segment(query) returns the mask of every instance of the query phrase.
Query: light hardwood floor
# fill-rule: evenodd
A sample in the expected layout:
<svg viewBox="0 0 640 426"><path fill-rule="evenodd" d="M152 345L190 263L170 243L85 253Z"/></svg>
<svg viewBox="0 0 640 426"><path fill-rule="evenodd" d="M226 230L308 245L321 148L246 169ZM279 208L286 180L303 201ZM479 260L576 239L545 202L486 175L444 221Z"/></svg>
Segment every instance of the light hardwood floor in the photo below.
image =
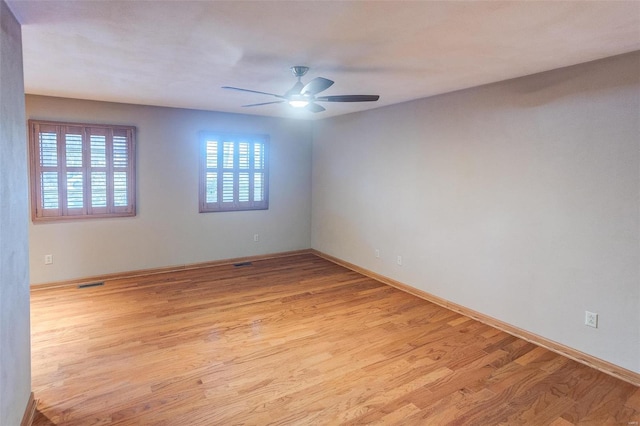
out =
<svg viewBox="0 0 640 426"><path fill-rule="evenodd" d="M70 287L32 290L32 375L34 395L39 401L35 425L91 425L95 424L144 425L289 425L382 424L423 425L468 424L476 425L525 424L563 426L573 424L636 424L640 419L640 389L539 347L309 254L259 261L245 267L221 266L106 282L103 287L81 289Z"/></svg>

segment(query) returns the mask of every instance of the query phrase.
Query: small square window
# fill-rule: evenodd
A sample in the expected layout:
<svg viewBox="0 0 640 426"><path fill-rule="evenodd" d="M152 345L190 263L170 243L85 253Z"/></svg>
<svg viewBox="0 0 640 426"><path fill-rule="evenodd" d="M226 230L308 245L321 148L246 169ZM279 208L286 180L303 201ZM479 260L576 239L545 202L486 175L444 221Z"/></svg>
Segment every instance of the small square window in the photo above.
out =
<svg viewBox="0 0 640 426"><path fill-rule="evenodd" d="M200 212L240 211L245 210L261 210L268 209L268 136L262 135L233 135L204 132L200 136L200 153L199 196Z"/></svg>

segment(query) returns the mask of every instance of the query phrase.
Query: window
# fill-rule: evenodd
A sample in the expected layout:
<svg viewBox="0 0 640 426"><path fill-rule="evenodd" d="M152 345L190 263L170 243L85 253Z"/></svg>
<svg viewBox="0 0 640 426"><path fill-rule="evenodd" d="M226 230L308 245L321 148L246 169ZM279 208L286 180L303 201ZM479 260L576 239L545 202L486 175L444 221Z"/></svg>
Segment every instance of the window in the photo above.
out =
<svg viewBox="0 0 640 426"><path fill-rule="evenodd" d="M199 198L200 212L238 211L243 210L259 210L268 209L268 136L262 135L235 135L208 133L201 133L200 138L200 155Z"/></svg>
<svg viewBox="0 0 640 426"><path fill-rule="evenodd" d="M34 221L104 217L135 216L135 127L125 126L76 124L29 120L30 145L32 217Z"/></svg>

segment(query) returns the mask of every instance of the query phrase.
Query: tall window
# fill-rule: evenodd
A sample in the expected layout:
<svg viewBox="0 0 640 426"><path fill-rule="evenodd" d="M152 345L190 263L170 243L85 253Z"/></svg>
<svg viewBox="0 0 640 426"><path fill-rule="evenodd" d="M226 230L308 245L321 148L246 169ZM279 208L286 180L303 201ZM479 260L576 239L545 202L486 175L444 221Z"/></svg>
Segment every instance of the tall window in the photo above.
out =
<svg viewBox="0 0 640 426"><path fill-rule="evenodd" d="M87 218L127 216L135 216L135 127L124 126L76 124L29 120L30 143L32 216L34 221Z"/></svg>
<svg viewBox="0 0 640 426"><path fill-rule="evenodd" d="M268 135L234 135L210 133L201 133L200 138L200 161L199 196L200 212L211 212L268 209Z"/></svg>

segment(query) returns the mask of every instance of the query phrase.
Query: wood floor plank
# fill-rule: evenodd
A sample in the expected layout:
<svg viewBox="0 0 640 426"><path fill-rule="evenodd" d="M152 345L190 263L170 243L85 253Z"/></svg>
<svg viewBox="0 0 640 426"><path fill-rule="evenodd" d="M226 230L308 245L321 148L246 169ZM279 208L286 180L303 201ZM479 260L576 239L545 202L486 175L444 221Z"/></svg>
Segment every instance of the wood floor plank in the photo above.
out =
<svg viewBox="0 0 640 426"><path fill-rule="evenodd" d="M338 424L414 425L437 424L525 424L565 426L575 424L633 424L640 411L640 390L633 386L510 335L309 254L261 260L242 268L226 265L105 281L104 286L88 288L56 287L32 290L32 387L39 402L34 425L196 425L269 424L277 425Z"/></svg>

